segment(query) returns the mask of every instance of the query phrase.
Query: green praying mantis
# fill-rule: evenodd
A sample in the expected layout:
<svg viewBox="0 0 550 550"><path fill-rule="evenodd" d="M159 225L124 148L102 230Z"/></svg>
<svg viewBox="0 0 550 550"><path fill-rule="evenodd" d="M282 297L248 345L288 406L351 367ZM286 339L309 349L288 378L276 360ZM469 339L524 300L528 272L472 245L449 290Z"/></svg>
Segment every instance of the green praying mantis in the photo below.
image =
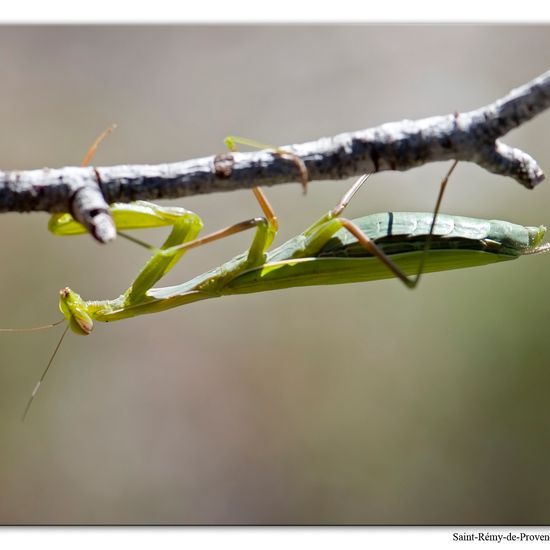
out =
<svg viewBox="0 0 550 550"><path fill-rule="evenodd" d="M350 219L343 217L344 210L370 175L361 176L344 195L338 204L298 235L270 252L270 248L278 229L277 218L263 191L257 187L252 190L263 214L201 237L202 222L198 215L181 207L164 207L143 201L127 204L112 204L111 211L120 235L150 250L151 256L127 290L116 299L89 302L68 287L61 289L59 306L64 317L61 321L35 329L49 328L66 321L67 326L29 400L24 413L24 418L69 328L78 335L90 335L95 322L110 322L162 311L199 301L226 295L251 293L295 287L371 281L394 277L411 289L416 287L423 273L486 265L550 250L550 243L542 244L546 227L526 227L503 221L478 219L440 214L439 210L445 188L458 161L454 161L440 185L434 213L389 212ZM214 268L179 285L158 288L154 285L175 266L187 251L246 230L253 230L252 243L247 251ZM49 229L54 235L66 236L83 234L87 231L69 214L56 214L50 219ZM172 228L161 247L153 247L123 231L164 226ZM235 143L251 144L249 140L232 137L225 139L230 150L235 150ZM305 174L303 165L289 153L274 149L295 161L301 174ZM89 150L83 164L88 162L104 133Z"/></svg>

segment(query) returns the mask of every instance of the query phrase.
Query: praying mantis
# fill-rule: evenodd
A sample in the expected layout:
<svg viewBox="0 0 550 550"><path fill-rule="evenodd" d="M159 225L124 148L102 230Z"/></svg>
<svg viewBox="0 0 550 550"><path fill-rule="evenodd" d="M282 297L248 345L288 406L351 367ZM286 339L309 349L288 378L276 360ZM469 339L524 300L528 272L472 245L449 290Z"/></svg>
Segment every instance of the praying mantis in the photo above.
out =
<svg viewBox="0 0 550 550"><path fill-rule="evenodd" d="M550 243L542 244L546 227L526 227L499 220L482 220L439 213L443 192L458 161L454 161L441 183L434 213L391 212L369 215L351 220L343 216L345 209L370 175L361 176L344 195L338 204L298 235L270 252L270 248L278 229L277 218L264 192L256 186L252 191L263 214L201 237L202 222L198 215L181 207L166 207L143 201L127 204L112 204L111 210L119 235L151 250L151 256L127 290L116 299L89 302L68 287L61 289L59 305L65 319L44 328L66 321L67 326L25 409L25 416L69 328L78 335L90 335L95 322L111 322L147 314L151 314L203 300L226 295L252 293L295 287L371 281L394 277L411 290L416 287L423 273L478 266L515 259L523 255L550 251ZM157 288L156 283L173 268L187 251L247 230L254 230L250 249L219 266L179 285ZM54 235L65 236L83 234L87 231L69 214L56 214L50 220L48 228ZM124 232L129 230L165 226L172 228L161 247L154 247ZM225 142L231 150L235 150L235 143L251 142L230 136ZM102 135L86 155L84 163L88 162Z"/></svg>
<svg viewBox="0 0 550 550"><path fill-rule="evenodd" d="M152 256L126 291L118 298L101 301L86 301L68 287L60 290L60 308L72 331L80 335L90 335L94 321L108 322L159 312L209 298L302 286L370 281L395 277L411 289L416 287L423 272L447 270L488 264L548 250L550 244L541 245L546 227L525 227L498 220L489 221L439 214L441 199L450 176L457 164L455 160L442 182L434 213L406 213L392 212L367 216L354 220L343 217L343 212L369 175L361 176L344 195L337 205L303 232L269 253L270 248L278 229L277 218L263 191L258 186L252 190L263 214L201 237L202 221L195 213L180 207L163 207L144 201L127 204L114 204L111 209L119 234L132 241L151 250ZM155 284L170 271L187 251L246 230L255 230L250 249L221 265L180 285L154 289ZM160 248L154 248L122 231L162 226L172 226L171 232ZM84 234L85 229L69 213L52 216L48 229L57 236ZM251 143L246 139L230 136L225 142L231 150L235 150L235 143ZM415 275L407 275L415 269Z"/></svg>

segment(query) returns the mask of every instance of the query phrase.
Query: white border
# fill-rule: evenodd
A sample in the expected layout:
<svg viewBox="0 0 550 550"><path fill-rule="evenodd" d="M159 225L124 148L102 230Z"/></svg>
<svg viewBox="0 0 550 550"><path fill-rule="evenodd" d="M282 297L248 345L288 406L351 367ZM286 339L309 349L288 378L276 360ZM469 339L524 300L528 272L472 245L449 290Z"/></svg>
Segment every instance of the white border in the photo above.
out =
<svg viewBox="0 0 550 550"><path fill-rule="evenodd" d="M374 22L403 23L412 22L439 23L443 22L484 23L498 22L512 24L522 23L541 24L550 21L550 3L539 0L523 0L519 2L481 2L477 0L462 0L458 2L447 2L431 0L386 0L382 2L362 2L358 0L339 0L335 2L280 0L273 2L261 2L257 0L204 0L198 1L156 0L152 2L104 0L85 2L62 0L19 0L15 2L5 2L0 13L0 22L5 23L217 23L333 23Z"/></svg>
<svg viewBox="0 0 550 550"><path fill-rule="evenodd" d="M135 550L158 548L165 550L189 548L194 549L213 548L227 550L235 549L242 550L275 550L299 548L314 548L318 550L341 548L348 550L415 548L444 550L450 548L488 548L514 546L526 547L534 544L538 547L547 543L539 541L532 542L492 541L457 541L454 534L500 535L505 538L511 534L550 535L550 527L479 527L323 527L313 528L291 527L254 527L250 528L236 527L178 527L120 528L114 527L84 528L75 527L63 528L0 528L0 542L7 548L27 549L50 548L57 550L91 550L129 547Z"/></svg>

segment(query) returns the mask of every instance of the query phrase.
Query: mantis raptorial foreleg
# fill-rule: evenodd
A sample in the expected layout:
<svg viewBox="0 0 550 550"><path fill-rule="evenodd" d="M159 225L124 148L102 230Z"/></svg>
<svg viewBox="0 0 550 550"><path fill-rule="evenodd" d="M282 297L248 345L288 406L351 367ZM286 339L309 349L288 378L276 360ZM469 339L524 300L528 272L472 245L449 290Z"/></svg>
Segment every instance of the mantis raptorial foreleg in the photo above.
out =
<svg viewBox="0 0 550 550"><path fill-rule="evenodd" d="M248 252L246 261L242 263L242 270L264 263L266 252L273 240L278 228L277 218L268 200L261 190L255 187L252 191L265 217L252 218L199 238L197 238L203 226L202 222L196 214L183 208L175 207L163 207L144 201L127 204L118 203L111 205L111 211L119 235L152 251L152 256L141 270L132 284L124 294L124 306L131 306L142 302L148 290L173 267L187 250L200 246L255 227L256 233ZM125 230L160 227L172 225L172 231L159 249L123 232ZM85 232L83 227L69 214L56 214L50 219L49 230L56 235L63 236L81 234ZM96 140L85 156L82 165L87 165L99 144L114 128L110 128ZM77 324L86 332L87 321L81 322L77 320ZM228 145L234 152L235 146L233 141L227 140Z"/></svg>

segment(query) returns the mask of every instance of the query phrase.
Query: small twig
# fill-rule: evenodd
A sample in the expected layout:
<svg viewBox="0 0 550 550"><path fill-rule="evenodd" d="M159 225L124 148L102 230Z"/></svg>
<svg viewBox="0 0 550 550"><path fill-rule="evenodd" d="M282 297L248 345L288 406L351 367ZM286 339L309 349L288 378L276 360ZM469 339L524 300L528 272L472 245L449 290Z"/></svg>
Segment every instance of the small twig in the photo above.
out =
<svg viewBox="0 0 550 550"><path fill-rule="evenodd" d="M93 169L72 167L23 171L0 171L0 212L17 211L71 212L101 242L107 242L115 237L114 225L108 211L108 203L169 198L302 181L295 159L301 159L311 180L341 179L366 173L387 170L403 171L429 162L453 159L475 163L493 173L511 177L530 190L544 179L544 174L534 159L522 151L500 143L497 139L550 107L550 71L491 104L470 112L439 116L413 121L407 120L385 124L378 127L270 150L244 153L227 153L188 161L157 165L112 166ZM293 159L280 154L281 149L292 153Z"/></svg>

